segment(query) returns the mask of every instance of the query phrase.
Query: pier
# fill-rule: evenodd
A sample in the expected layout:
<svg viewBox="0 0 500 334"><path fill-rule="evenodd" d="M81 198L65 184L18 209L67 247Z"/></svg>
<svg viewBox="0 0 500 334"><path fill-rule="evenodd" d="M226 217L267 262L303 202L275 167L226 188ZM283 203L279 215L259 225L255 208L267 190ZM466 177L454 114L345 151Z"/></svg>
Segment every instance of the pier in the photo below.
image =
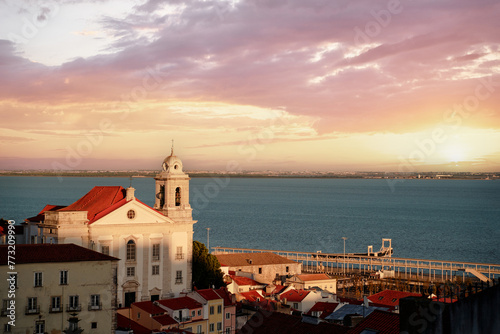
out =
<svg viewBox="0 0 500 334"><path fill-rule="evenodd" d="M305 252L243 248L213 247L213 254L251 253L260 252L271 252L295 261L301 263L305 272L321 272L338 275L343 273L352 274L370 275L381 270L386 276L402 279L437 282L443 282L457 278L477 278L484 282L500 278L500 264L494 264L450 261L406 258L369 256L365 255L329 253L315 252Z"/></svg>

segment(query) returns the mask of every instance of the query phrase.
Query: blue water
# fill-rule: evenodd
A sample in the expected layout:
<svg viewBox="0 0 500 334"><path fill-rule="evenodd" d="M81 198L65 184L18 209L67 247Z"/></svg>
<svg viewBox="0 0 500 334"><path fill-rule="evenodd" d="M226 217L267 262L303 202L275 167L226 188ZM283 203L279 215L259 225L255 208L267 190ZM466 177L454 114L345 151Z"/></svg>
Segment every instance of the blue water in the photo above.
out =
<svg viewBox="0 0 500 334"><path fill-rule="evenodd" d="M477 180L405 180L392 189L385 179L308 179L192 178L190 186L190 196L194 219L198 221L194 228L194 239L207 243L207 228L210 228L210 246L217 246L306 251L343 252L343 242L341 237L347 237L346 252L365 252L368 244L380 248L382 238L391 238L396 257L405 257L491 263L500 263L498 248L500 237L500 182ZM62 183L57 177L0 177L0 217L21 221L38 213L45 204L69 205L97 185L118 185L129 187L129 178L107 178L73 177L63 178ZM154 204L154 180L150 178L136 178L133 182L137 197L150 206Z"/></svg>

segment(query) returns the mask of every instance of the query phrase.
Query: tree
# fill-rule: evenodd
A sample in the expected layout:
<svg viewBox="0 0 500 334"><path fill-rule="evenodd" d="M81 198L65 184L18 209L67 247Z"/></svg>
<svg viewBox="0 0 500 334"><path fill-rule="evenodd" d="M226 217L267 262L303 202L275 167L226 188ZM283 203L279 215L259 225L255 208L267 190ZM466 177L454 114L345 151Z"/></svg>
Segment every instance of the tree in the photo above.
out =
<svg viewBox="0 0 500 334"><path fill-rule="evenodd" d="M197 241L193 241L193 250L192 273L193 286L199 289L212 288L210 287L219 288L226 285L223 280L223 274L220 268L220 264L216 256L209 254L206 246L202 243Z"/></svg>

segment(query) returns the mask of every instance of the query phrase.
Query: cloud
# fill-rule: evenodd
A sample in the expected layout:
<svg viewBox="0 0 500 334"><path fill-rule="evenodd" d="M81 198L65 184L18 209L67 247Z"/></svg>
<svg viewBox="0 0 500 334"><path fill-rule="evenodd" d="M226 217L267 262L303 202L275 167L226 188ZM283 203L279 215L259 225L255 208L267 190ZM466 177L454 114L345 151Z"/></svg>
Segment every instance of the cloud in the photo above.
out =
<svg viewBox="0 0 500 334"><path fill-rule="evenodd" d="M325 0L167 1L149 0L132 8L126 15L95 15L102 30L78 30L83 36L98 31L109 35L110 41L102 52L91 57L73 59L59 66L48 66L30 61L26 54L20 54L13 42L0 39L0 115L7 128L22 129L30 119L32 129L56 134L68 131L92 131L102 118L110 117L117 131L130 132L185 130L194 132L200 129L226 131L246 128L248 132L257 132L262 123L248 116L241 106L251 106L257 110L285 110L290 117L296 117L310 140L345 133L368 133L379 132L402 133L432 128L444 122L448 110L465 103L475 96L481 77L493 81L491 94L461 118L462 124L481 128L499 128L500 39L499 4L495 1L425 1L419 2L401 1L401 11L390 14L386 1L329 1ZM187 104L201 103L223 103L226 111L211 110L187 112ZM294 142L294 136L282 136L279 140ZM183 112L176 112L175 104L184 105ZM41 9L40 18L51 14ZM210 142L198 146L218 144Z"/></svg>

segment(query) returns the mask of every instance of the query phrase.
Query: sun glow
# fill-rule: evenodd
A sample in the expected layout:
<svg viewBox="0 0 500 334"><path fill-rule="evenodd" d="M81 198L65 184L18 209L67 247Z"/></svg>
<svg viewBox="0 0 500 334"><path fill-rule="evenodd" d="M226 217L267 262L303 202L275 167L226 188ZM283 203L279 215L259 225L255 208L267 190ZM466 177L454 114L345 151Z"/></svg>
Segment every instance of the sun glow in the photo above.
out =
<svg viewBox="0 0 500 334"><path fill-rule="evenodd" d="M446 159L450 162L458 162L467 160L466 153L464 147L460 145L454 144L455 145L450 145L444 148L443 150L443 154Z"/></svg>

